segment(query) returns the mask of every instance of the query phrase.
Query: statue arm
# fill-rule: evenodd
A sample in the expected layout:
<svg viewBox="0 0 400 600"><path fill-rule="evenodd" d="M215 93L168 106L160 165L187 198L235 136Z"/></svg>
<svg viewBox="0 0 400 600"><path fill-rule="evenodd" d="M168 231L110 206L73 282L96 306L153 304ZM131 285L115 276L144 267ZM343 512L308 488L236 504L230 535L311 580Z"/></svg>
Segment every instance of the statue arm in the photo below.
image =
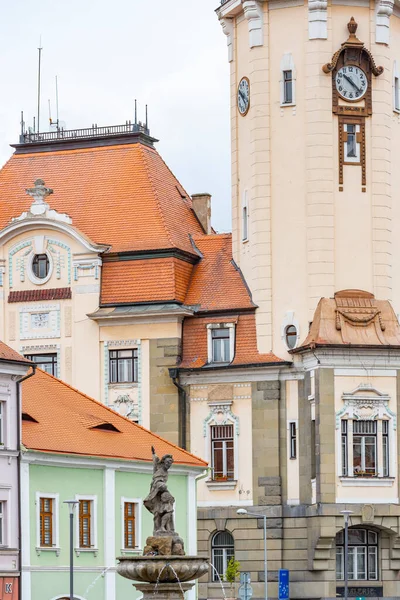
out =
<svg viewBox="0 0 400 600"><path fill-rule="evenodd" d="M153 459L153 472L154 474L157 469L158 465L160 461L160 460L156 453L154 446L151 447Z"/></svg>

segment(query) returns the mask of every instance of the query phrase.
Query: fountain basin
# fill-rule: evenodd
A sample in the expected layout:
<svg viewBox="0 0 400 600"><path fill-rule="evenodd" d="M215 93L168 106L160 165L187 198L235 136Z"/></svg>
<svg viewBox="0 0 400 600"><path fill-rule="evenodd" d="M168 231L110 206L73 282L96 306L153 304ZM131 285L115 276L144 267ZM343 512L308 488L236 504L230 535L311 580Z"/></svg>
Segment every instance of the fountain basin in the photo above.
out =
<svg viewBox="0 0 400 600"><path fill-rule="evenodd" d="M174 556L135 556L131 557L123 556L118 558L117 572L122 576L131 580L148 583L167 583L186 582L197 579L206 573L209 568L208 558L193 556Z"/></svg>

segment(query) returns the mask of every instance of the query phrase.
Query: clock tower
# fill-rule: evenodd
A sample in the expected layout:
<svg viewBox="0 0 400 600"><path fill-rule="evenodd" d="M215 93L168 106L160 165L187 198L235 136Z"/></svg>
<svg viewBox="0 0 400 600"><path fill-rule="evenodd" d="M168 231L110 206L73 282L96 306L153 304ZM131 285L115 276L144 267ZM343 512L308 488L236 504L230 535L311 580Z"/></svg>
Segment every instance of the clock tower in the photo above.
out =
<svg viewBox="0 0 400 600"><path fill-rule="evenodd" d="M316 307L321 297L332 298L337 290L352 289L366 290L382 300L391 300L396 312L400 312L400 278L393 275L400 272L400 211L397 197L400 191L400 170L397 165L400 146L400 10L392 0L332 0L331 4L323 0L227 0L216 10L227 39L231 79L232 205L233 255L244 274L257 305L257 337L259 350L283 357L306 338Z"/></svg>

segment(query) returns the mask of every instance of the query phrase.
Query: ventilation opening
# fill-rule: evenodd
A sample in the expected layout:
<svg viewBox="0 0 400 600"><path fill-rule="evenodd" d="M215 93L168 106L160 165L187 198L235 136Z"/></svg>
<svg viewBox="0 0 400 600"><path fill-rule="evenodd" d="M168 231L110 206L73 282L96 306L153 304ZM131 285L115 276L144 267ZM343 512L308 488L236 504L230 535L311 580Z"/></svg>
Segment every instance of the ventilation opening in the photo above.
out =
<svg viewBox="0 0 400 600"><path fill-rule="evenodd" d="M106 422L105 422L90 428L94 430L100 430L111 431L120 432L113 424Z"/></svg>
<svg viewBox="0 0 400 600"><path fill-rule="evenodd" d="M285 330L285 341L287 346L289 350L293 349L296 345L297 341L297 330L295 326L293 325L288 325Z"/></svg>
<svg viewBox="0 0 400 600"><path fill-rule="evenodd" d="M22 421L24 421L38 423L38 421L32 417L32 416L27 413L23 412L22 415Z"/></svg>

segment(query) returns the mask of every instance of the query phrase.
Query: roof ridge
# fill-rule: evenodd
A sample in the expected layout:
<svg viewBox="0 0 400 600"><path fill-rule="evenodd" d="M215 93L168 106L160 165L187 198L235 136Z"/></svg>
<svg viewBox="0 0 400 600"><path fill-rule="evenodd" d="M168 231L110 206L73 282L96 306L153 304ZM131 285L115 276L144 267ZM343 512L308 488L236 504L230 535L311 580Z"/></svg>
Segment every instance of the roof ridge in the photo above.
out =
<svg viewBox="0 0 400 600"><path fill-rule="evenodd" d="M93 398L62 380L41 369L37 367L37 371L54 380L84 397L110 412L113 416L122 419L126 421L132 425L139 428L152 436L156 438L189 456L197 461L200 460L203 462L207 462L193 454L173 443L163 438L159 435L147 429L140 424L136 423L107 406L101 402Z"/></svg>
<svg viewBox="0 0 400 600"><path fill-rule="evenodd" d="M147 162L147 157L144 152L144 148L140 146L140 152L144 161L145 166L148 176L151 187L152 187L156 202L166 234L167 238L171 244L174 249L175 246L166 223L164 215L162 210L160 201L158 193L154 184L153 180L149 166Z"/></svg>

